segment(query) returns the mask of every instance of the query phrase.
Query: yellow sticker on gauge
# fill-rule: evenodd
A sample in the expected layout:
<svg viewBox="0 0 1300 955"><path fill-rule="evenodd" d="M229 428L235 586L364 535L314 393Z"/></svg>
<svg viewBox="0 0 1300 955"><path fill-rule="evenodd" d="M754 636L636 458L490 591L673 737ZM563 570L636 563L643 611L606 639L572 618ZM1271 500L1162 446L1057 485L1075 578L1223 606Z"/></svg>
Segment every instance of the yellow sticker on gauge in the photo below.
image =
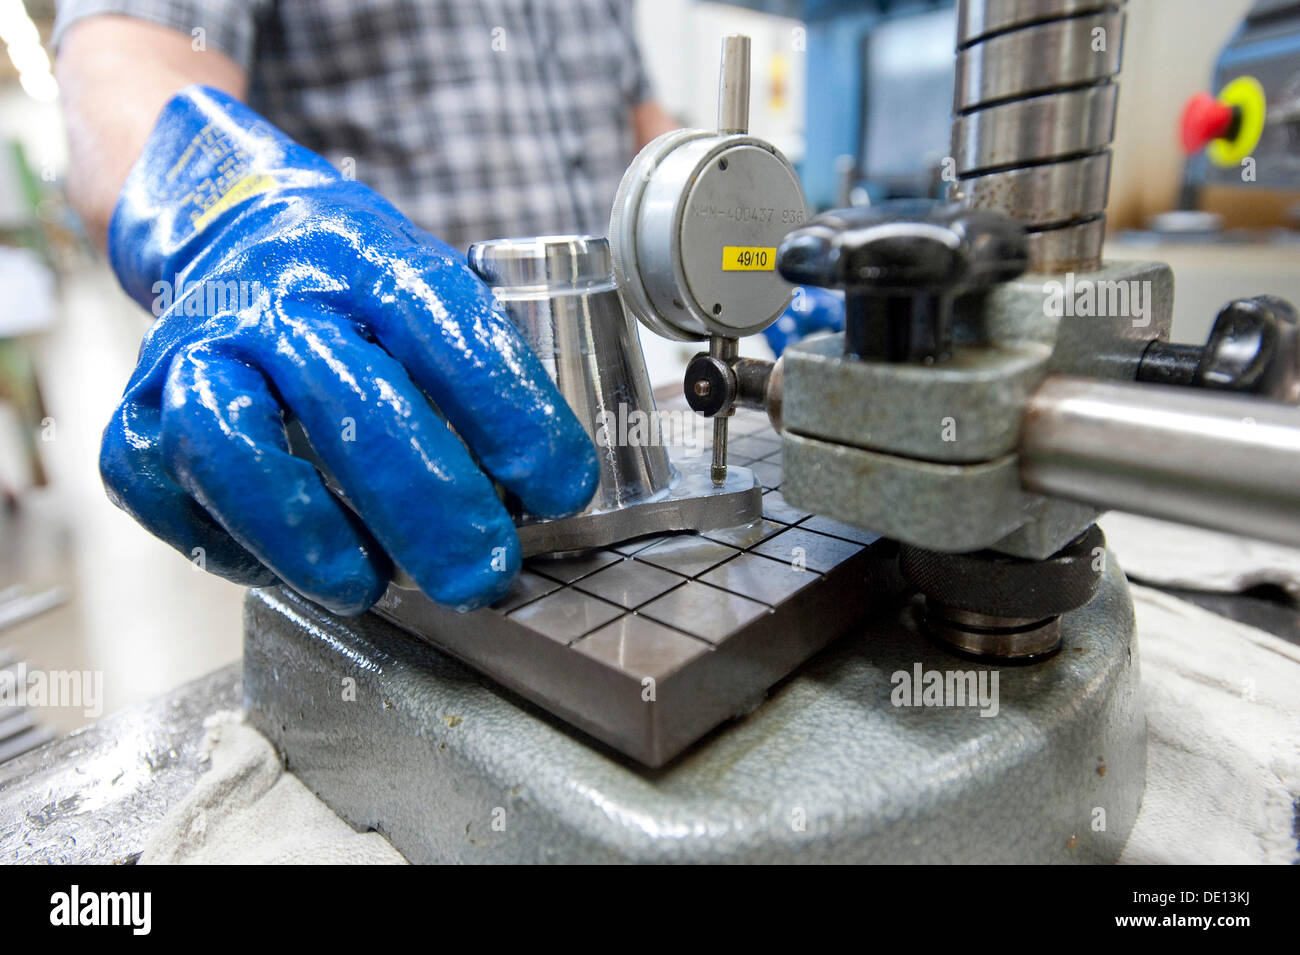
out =
<svg viewBox="0 0 1300 955"><path fill-rule="evenodd" d="M776 255L776 247L756 247L723 246L722 271L771 271L775 269Z"/></svg>

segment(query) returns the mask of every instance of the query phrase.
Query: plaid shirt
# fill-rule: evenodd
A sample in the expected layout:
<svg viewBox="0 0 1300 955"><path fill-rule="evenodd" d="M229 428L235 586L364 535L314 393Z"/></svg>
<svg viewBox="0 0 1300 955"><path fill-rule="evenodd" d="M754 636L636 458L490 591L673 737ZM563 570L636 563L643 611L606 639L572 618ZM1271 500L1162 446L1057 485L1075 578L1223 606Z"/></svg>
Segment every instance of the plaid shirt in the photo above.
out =
<svg viewBox="0 0 1300 955"><path fill-rule="evenodd" d="M604 234L615 189L635 149L629 111L651 95L632 29L632 0L61 0L53 42L76 20L100 13L123 14L170 27L233 58L250 76L249 104L292 137L384 195L422 227L460 249L480 239L575 232Z"/></svg>

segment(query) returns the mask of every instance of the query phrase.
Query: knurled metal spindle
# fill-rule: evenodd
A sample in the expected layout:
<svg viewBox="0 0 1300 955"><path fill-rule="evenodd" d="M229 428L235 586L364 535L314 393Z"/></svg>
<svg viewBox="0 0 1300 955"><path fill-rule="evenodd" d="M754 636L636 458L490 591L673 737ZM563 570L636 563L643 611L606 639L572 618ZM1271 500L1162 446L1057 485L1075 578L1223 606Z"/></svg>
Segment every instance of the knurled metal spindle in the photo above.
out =
<svg viewBox="0 0 1300 955"><path fill-rule="evenodd" d="M959 0L952 145L958 191L973 207L997 210L1026 223L1031 272L1086 271L1100 267L1118 88L1114 79L1120 68L1125 18L1124 0Z"/></svg>
<svg viewBox="0 0 1300 955"><path fill-rule="evenodd" d="M718 103L718 133L746 135L749 129L750 71L750 37L742 35L728 35L723 38L719 76ZM731 411L715 416L713 423L712 461L710 474L712 483L717 486L725 485L727 470L728 422ZM713 335L709 340L709 355L726 360L736 358L739 342L734 338Z"/></svg>

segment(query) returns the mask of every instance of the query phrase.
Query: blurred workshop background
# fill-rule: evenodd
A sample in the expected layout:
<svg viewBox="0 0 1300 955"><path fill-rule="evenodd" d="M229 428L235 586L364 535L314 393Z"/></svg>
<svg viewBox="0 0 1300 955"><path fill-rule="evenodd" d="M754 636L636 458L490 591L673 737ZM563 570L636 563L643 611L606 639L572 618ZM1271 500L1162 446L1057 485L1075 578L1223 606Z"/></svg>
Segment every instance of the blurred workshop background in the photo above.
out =
<svg viewBox="0 0 1300 955"><path fill-rule="evenodd" d="M48 43L54 14L54 0L0 0L0 158L0 665L104 672L105 713L147 699L240 656L242 589L200 572L110 504L100 484L96 460L101 432L133 366L139 342L150 318L127 299L75 219L65 198L66 149ZM759 0L738 4L671 0L638 0L638 22L643 52L660 100L684 125L711 127L717 90L696 78L715 75L720 36L738 32L753 36L752 132L779 145L797 165L814 209L897 196L937 194L948 143L953 66L953 3L874 0ZM1202 185L1204 161L1185 159L1177 130L1182 106L1194 93L1213 88L1215 64L1253 0L1132 0L1128 16L1109 214L1109 257L1162 259L1172 263L1178 286L1174 339L1202 342L1218 306L1232 297L1272 293L1300 302L1300 196L1262 186ZM82 710L49 710L0 731L0 759L51 732L67 732L86 721ZM656 385L676 381L693 348L643 336Z"/></svg>

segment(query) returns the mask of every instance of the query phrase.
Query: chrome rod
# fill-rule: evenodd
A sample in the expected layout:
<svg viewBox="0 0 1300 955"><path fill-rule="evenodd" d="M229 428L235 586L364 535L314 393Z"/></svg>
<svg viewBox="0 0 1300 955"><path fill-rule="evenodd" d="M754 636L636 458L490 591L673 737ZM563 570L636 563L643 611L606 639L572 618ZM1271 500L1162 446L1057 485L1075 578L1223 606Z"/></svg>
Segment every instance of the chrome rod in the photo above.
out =
<svg viewBox="0 0 1300 955"><path fill-rule="evenodd" d="M1051 376L1041 385L1028 404L1021 441L1021 479L1026 490L1300 547L1300 407L1221 392Z"/></svg>

